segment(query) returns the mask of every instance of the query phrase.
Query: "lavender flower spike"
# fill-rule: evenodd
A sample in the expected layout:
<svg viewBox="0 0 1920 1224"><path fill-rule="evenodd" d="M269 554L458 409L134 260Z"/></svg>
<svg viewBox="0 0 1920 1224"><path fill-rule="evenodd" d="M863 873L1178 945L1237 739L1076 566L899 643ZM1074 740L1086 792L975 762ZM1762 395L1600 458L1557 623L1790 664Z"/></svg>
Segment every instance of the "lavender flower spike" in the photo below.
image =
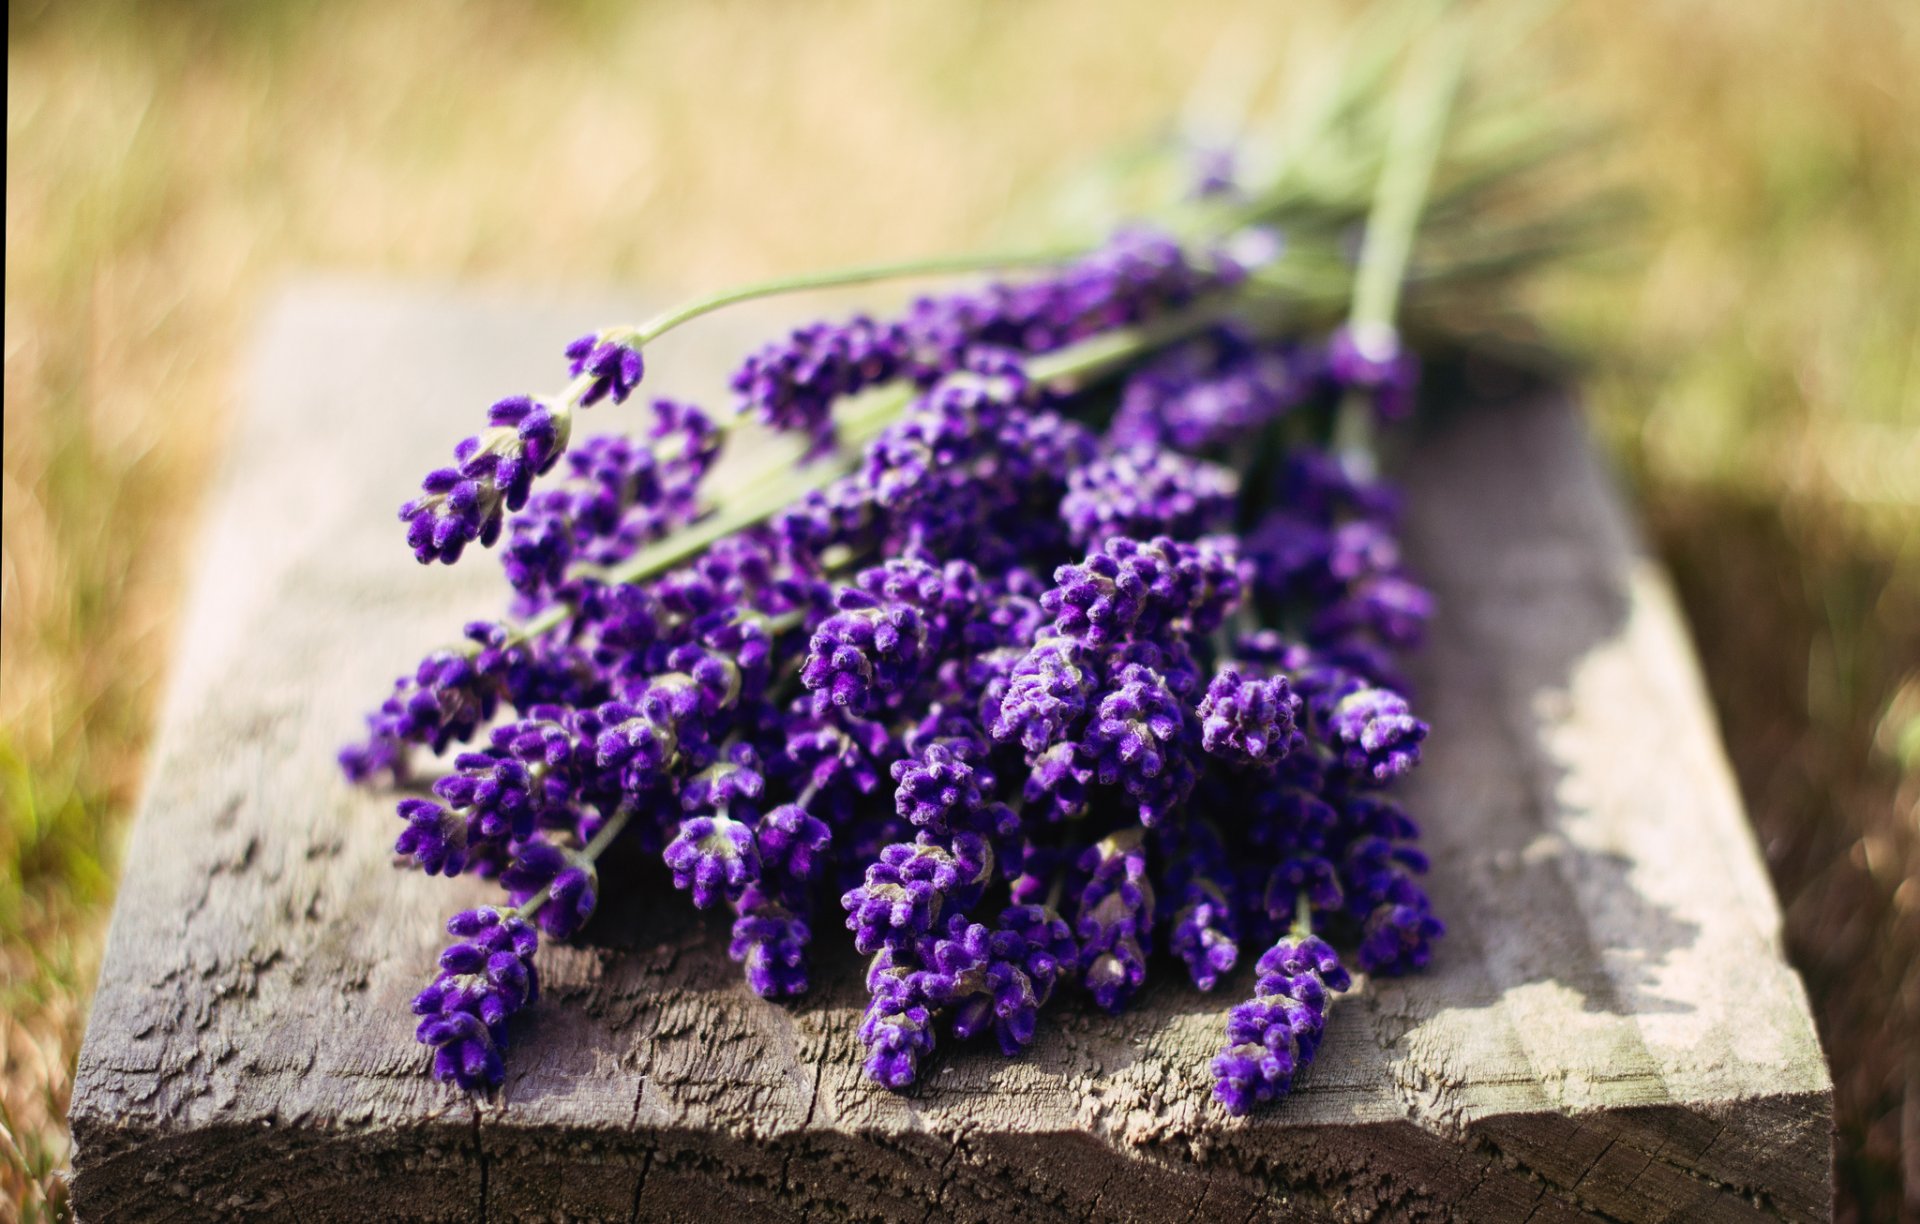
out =
<svg viewBox="0 0 1920 1224"><path fill-rule="evenodd" d="M1331 947L1314 935L1284 937L1262 956L1256 968L1259 975L1255 998L1232 1009L1228 1016L1226 1045L1212 1063L1216 1098L1230 1114L1247 1114L1254 1105L1287 1094L1294 1075L1314 1058L1324 1027L1331 993L1348 989L1350 978Z"/></svg>
<svg viewBox="0 0 1920 1224"><path fill-rule="evenodd" d="M422 495L401 506L400 518L407 523L407 542L423 565L437 560L451 565L476 540L489 548L499 537L505 510L519 510L527 501L534 477L548 471L567 447L571 426L571 408L564 404L557 408L527 396L500 400L489 411L489 429L462 441L455 449L456 466L432 471L422 484Z"/></svg>
<svg viewBox="0 0 1920 1224"><path fill-rule="evenodd" d="M707 908L723 898L738 899L743 890L758 876L760 864L751 827L721 812L710 816L696 816L682 822L674 839L662 854L672 873L675 888L690 890L697 908Z"/></svg>
<svg viewBox="0 0 1920 1224"><path fill-rule="evenodd" d="M1214 677L1198 710L1203 748L1209 753L1236 764L1259 765L1277 760L1289 751L1300 699L1291 693L1288 680L1282 675L1266 679L1246 678L1237 667L1226 666Z"/></svg>
<svg viewBox="0 0 1920 1224"><path fill-rule="evenodd" d="M897 1092L911 1086L917 1077L921 1061L933 1050L932 1014L920 994L911 954L895 948L883 948L874 958L866 980L871 997L858 1035L870 1052L864 1066L869 1078Z"/></svg>
<svg viewBox="0 0 1920 1224"><path fill-rule="evenodd" d="M733 924L728 952L730 958L743 965L748 987L763 998L777 998L802 994L809 988L806 950L812 936L807 922L784 905L750 884L737 904L738 916Z"/></svg>
<svg viewBox="0 0 1920 1224"><path fill-rule="evenodd" d="M507 1020L537 996L537 977L532 961L539 942L536 930L517 914L493 906L459 912L447 923L448 932L460 938L441 955L439 975L413 999L413 1012L423 1017L416 1031L417 1040L435 1050L432 1070L436 1078L471 1090L499 1085L505 1074L499 1051L505 1046Z"/></svg>
<svg viewBox="0 0 1920 1224"><path fill-rule="evenodd" d="M1338 700L1328 720L1328 729L1341 755L1341 763L1352 772L1381 783L1409 772L1420 761L1420 745L1429 731L1426 723L1413 716L1404 698L1389 690L1363 687Z"/></svg>
<svg viewBox="0 0 1920 1224"><path fill-rule="evenodd" d="M1189 540L1227 526L1231 519L1240 481L1232 470L1152 446L1136 445L1071 472L1060 512L1074 544L1083 549L1098 549L1109 537L1124 536L1142 539L1163 536Z"/></svg>
<svg viewBox="0 0 1920 1224"><path fill-rule="evenodd" d="M1015 904L1004 911L994 929L953 914L944 937L930 942L923 955L928 967L916 976L918 987L930 1004L951 1010L954 1035L964 1040L992 1028L1003 1053L1010 1057L1020 1052L1033 1039L1039 1008L1047 1002L1064 969L1075 958L1075 945L1065 921L1045 906Z"/></svg>
<svg viewBox="0 0 1920 1224"><path fill-rule="evenodd" d="M1154 922L1154 895L1147 873L1147 860L1140 829L1129 829L1108 837L1086 851L1077 866L1090 875L1081 893L1075 933L1080 941L1080 961L1084 983L1098 1007L1113 1013L1123 1009L1144 981Z"/></svg>
<svg viewBox="0 0 1920 1224"><path fill-rule="evenodd" d="M847 927L855 933L856 948L866 954L888 945L906 945L931 931L949 903L963 910L991 878L993 855L984 837L964 832L945 838L922 832L914 842L889 845L868 868L863 883L845 894L840 901L848 913Z"/></svg>
<svg viewBox="0 0 1920 1224"><path fill-rule="evenodd" d="M991 730L992 737L1000 741L1016 740L1030 752L1041 752L1064 737L1069 727L1085 714L1098 678L1091 652L1074 636L1050 634L1043 636L1014 667Z"/></svg>
<svg viewBox="0 0 1920 1224"><path fill-rule="evenodd" d="M1119 784L1136 803L1141 823L1150 827L1169 817L1185 800L1194 785L1195 775L1187 747L1192 737L1186 706L1176 694L1168 676L1150 666L1130 662L1120 671L1115 688L1102 697L1086 734L1086 753L1095 778L1105 785Z"/></svg>

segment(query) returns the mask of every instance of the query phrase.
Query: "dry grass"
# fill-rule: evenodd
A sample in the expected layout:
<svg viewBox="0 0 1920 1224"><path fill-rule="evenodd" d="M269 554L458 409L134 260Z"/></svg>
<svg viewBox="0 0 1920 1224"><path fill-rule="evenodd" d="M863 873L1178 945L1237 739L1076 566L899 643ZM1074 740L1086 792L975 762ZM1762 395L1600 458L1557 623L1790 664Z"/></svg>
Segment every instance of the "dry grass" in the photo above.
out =
<svg viewBox="0 0 1920 1224"><path fill-rule="evenodd" d="M686 290L755 274L977 243L1068 153L1146 132L1174 108L1225 25L1253 11L1234 4L792 5L734 3L546 6L350 1L327 6L13 6L9 18L3 625L0 641L0 1197L37 1216L58 1200L65 1094L200 489L227 417L229 377L263 289L302 267L526 283L639 283ZM1632 272L1550 293L1549 314L1593 361L1591 395L1679 577L1788 914L1790 947L1812 986L1841 1089L1843 1209L1869 1219L1898 1213L1903 1107L1910 1161L1920 1160L1920 977L1920 297L1920 11L1905 1L1617 4L1574 2L1551 32L1580 56L1579 82L1625 119L1615 164L1646 185L1652 212Z"/></svg>

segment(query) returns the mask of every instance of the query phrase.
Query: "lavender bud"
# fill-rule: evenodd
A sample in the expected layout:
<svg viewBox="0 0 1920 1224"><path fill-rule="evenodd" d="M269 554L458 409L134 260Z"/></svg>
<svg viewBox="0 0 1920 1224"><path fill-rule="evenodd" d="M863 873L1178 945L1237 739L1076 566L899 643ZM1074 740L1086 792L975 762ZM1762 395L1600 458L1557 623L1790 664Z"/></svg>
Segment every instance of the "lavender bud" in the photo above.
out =
<svg viewBox="0 0 1920 1224"><path fill-rule="evenodd" d="M1341 698L1333 709L1326 725L1341 754L1341 763L1349 771L1381 783L1408 773L1420 760L1420 744L1428 732L1427 724L1413 716L1405 700L1397 694L1384 689L1362 688Z"/></svg>
<svg viewBox="0 0 1920 1224"><path fill-rule="evenodd" d="M1229 665L1215 675L1199 708L1202 747L1208 752L1232 763L1251 766L1270 763L1287 754L1294 732L1295 714L1301 700L1292 694L1286 677L1248 678L1239 668Z"/></svg>
<svg viewBox="0 0 1920 1224"><path fill-rule="evenodd" d="M441 955L441 972L413 1001L413 1011L422 1017L416 1039L434 1050L433 1073L438 1079L472 1090L498 1085L505 1075L500 1056L509 1017L537 997L537 975L532 961L539 942L537 932L519 916L492 906L458 913L448 923L448 932L460 938Z"/></svg>
<svg viewBox="0 0 1920 1224"><path fill-rule="evenodd" d="M1324 1029L1331 992L1346 990L1351 981L1332 949L1316 936L1281 939L1258 962L1259 980L1254 998L1233 1008L1228 1015L1225 1046L1212 1063L1216 1098L1229 1113L1245 1114L1256 1104L1284 1096L1291 1088L1293 1076L1313 1059Z"/></svg>
<svg viewBox="0 0 1920 1224"><path fill-rule="evenodd" d="M629 333L604 332L585 335L569 343L565 351L571 377L589 376L593 381L579 400L582 407L589 407L606 398L616 403L625 402L644 376L644 361L641 350Z"/></svg>
<svg viewBox="0 0 1920 1224"><path fill-rule="evenodd" d="M958 910L968 909L991 877L993 857L987 841L975 833L959 832L946 838L923 832L911 843L890 844L867 869L863 883L842 896L849 930L854 931L856 948L865 954L887 945L904 945L930 932L949 904Z"/></svg>
<svg viewBox="0 0 1920 1224"><path fill-rule="evenodd" d="M746 980L750 989L763 998L782 998L804 993L809 985L806 949L811 939L808 923L771 897L750 885L741 896L728 950L729 957L744 966Z"/></svg>
<svg viewBox="0 0 1920 1224"><path fill-rule="evenodd" d="M864 1069L872 1080L896 1092L908 1088L916 1080L922 1060L931 1053L934 1045L932 1013L918 993L912 953L887 946L876 954L866 978L871 997L858 1034L868 1053Z"/></svg>
<svg viewBox="0 0 1920 1224"><path fill-rule="evenodd" d="M1080 894L1074 931L1080 943L1080 966L1084 985L1100 1008L1115 1013L1123 1009L1144 982L1154 920L1154 894L1148 878L1146 851L1137 830L1107 837L1084 852L1076 868L1087 877Z"/></svg>
<svg viewBox="0 0 1920 1224"><path fill-rule="evenodd" d="M704 909L723 899L737 900L745 887L759 876L760 864L752 828L723 814L692 817L682 822L663 855L677 889L690 890L696 907Z"/></svg>
<svg viewBox="0 0 1920 1224"><path fill-rule="evenodd" d="M1120 785L1137 804L1141 823L1152 827L1171 814L1190 794L1196 778L1188 745L1192 735L1185 706L1170 686L1168 677L1148 666L1130 662L1118 673L1117 686L1102 697L1085 735L1086 759L1096 779L1104 785Z"/></svg>

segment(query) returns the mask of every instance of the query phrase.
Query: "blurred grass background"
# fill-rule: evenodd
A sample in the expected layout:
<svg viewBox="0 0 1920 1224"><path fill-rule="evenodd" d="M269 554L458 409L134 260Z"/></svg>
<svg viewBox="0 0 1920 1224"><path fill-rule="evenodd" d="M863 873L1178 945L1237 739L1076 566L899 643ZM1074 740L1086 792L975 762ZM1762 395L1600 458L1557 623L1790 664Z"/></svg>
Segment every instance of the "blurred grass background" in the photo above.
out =
<svg viewBox="0 0 1920 1224"><path fill-rule="evenodd" d="M14 4L9 7L3 611L0 644L0 1205L30 1219L60 1210L66 1097L190 542L253 314L275 282L304 270L538 285L635 285L678 293L772 272L967 246L1061 161L1152 130L1175 111L1226 25L1256 11L1233 3L830 4L428 2L136 4ZM1809 983L1838 1086L1841 1219L1920 1216L1920 326L1920 7L1909 0L1660 0L1638 5L1569 0L1546 33L1570 64L1565 88L1613 114L1622 131L1604 166L1641 187L1649 208L1624 269L1602 278L1570 272L1543 293L1544 316L1586 364L1584 392L1678 581L1787 918L1789 951Z"/></svg>

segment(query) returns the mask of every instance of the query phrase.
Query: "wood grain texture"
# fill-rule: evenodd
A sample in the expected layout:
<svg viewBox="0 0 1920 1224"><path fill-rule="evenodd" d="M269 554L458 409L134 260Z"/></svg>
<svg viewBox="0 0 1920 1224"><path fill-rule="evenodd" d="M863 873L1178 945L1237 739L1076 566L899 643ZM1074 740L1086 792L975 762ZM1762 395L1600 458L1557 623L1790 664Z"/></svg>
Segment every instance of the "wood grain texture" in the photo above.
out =
<svg viewBox="0 0 1920 1224"><path fill-rule="evenodd" d="M1118 1021L1056 1006L1028 1058L972 1050L944 1055L919 1093L897 1098L860 1079L854 1040L860 995L851 951L828 955L822 991L790 1008L753 999L724 955L724 922L691 912L649 867L624 872L582 947L543 950L544 1001L518 1024L507 1086L478 1104L427 1079L405 1004L431 969L443 915L485 892L391 869L392 800L346 788L331 755L397 671L501 596L489 561L423 572L405 555L391 509L495 395L554 382L559 346L585 324L639 313L634 302L521 303L321 284L289 294L264 324L229 471L210 499L211 518L73 1095L77 1207L82 1219L993 1219L1813 1220L1829 1212L1829 1083L1800 985L1781 957L1778 914L1732 787L1674 605L1593 459L1573 409L1558 399L1457 413L1434 422L1407 464L1411 549L1442 603L1419 691L1436 731L1409 803L1427 823L1434 898L1452 931L1426 975L1364 985L1337 1003L1321 1057L1285 1103L1242 1121L1209 1105L1205 1067L1241 979L1214 997L1163 979ZM655 388L709 395L766 315L690 328L649 353Z"/></svg>

